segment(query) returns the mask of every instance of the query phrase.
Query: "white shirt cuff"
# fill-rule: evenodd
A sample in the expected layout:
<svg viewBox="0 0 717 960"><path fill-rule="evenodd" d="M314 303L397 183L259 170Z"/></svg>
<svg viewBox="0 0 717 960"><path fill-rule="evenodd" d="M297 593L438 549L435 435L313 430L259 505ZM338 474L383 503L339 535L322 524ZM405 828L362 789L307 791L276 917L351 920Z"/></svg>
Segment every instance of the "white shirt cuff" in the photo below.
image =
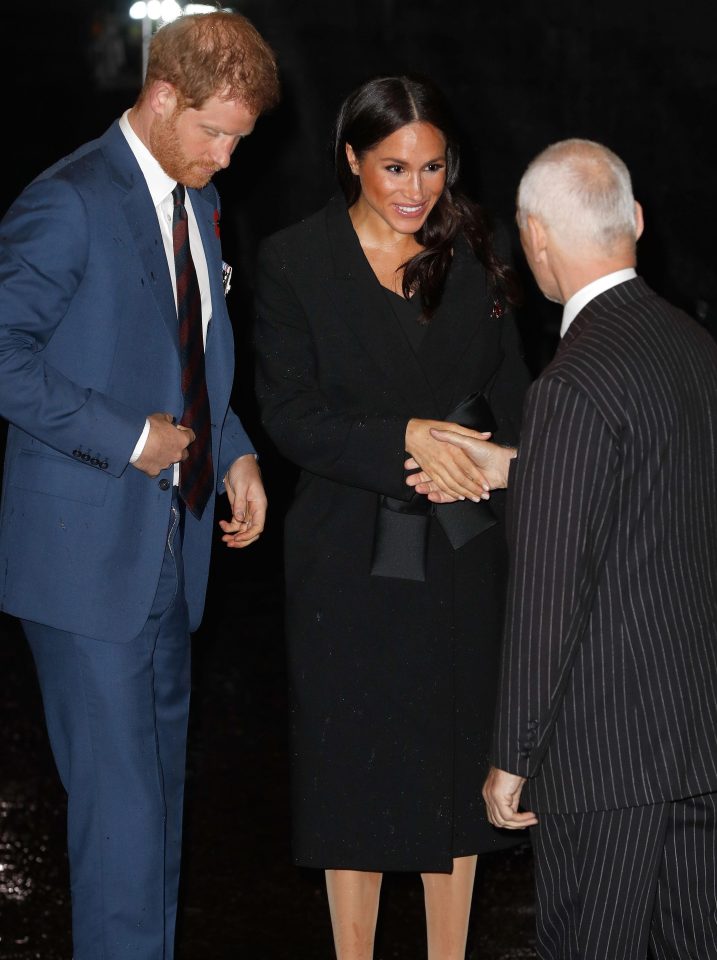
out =
<svg viewBox="0 0 717 960"><path fill-rule="evenodd" d="M150 429L150 421L147 419L143 430L139 438L129 461L130 464L135 463L142 453L147 441Z"/></svg>

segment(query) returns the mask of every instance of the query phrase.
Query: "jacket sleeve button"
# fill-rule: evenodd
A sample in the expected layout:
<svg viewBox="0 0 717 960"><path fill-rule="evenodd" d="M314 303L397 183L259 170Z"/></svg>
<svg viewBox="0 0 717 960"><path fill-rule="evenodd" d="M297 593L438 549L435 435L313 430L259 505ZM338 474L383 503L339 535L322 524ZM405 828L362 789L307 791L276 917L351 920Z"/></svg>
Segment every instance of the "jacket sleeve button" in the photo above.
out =
<svg viewBox="0 0 717 960"><path fill-rule="evenodd" d="M163 477L158 484L159 488L164 491L168 490L170 486L169 480Z"/></svg>

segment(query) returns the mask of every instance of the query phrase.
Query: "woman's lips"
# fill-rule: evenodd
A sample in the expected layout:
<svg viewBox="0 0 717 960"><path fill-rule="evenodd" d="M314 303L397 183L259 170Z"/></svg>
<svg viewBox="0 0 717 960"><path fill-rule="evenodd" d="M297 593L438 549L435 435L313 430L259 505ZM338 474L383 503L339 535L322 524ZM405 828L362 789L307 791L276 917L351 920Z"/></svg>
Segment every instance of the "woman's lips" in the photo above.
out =
<svg viewBox="0 0 717 960"><path fill-rule="evenodd" d="M421 217L425 211L428 203L424 202L420 204L393 204L395 210L403 217L412 219Z"/></svg>

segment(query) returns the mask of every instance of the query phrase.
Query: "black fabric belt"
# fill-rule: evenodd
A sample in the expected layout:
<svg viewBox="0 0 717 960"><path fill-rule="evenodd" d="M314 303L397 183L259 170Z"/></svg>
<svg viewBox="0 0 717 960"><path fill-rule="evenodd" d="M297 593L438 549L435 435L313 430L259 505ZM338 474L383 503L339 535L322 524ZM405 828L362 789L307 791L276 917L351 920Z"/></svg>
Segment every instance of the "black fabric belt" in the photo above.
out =
<svg viewBox="0 0 717 960"><path fill-rule="evenodd" d="M409 501L381 496L375 526L371 575L424 581L429 520L433 515L440 524L453 549L457 549L497 523L494 513L486 501L475 502L467 500L446 504L433 504L424 496L415 493ZM471 429L494 432L497 424L483 393L475 393L466 398L444 418Z"/></svg>

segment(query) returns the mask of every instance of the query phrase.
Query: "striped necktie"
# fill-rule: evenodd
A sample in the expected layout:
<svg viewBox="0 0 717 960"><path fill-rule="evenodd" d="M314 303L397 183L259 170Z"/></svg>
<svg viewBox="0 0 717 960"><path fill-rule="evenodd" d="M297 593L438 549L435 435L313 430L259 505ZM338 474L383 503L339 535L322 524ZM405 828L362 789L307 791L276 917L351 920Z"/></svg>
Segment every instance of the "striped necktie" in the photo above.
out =
<svg viewBox="0 0 717 960"><path fill-rule="evenodd" d="M213 491L214 482L211 449L211 421L205 374L201 298L195 269L190 250L187 212L184 205L185 193L184 186L178 183L172 193L174 200L173 223L173 245L175 261L181 366L181 384L185 410L180 422L194 431L196 439L188 446L188 458L180 464L179 493L187 508L199 520Z"/></svg>

